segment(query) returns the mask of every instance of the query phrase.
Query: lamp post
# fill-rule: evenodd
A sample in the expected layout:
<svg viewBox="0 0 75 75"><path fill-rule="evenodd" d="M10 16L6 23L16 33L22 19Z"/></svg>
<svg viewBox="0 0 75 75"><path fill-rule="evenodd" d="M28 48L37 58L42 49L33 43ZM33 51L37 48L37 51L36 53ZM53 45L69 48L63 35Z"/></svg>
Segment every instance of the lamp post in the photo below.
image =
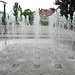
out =
<svg viewBox="0 0 75 75"><path fill-rule="evenodd" d="M6 26L6 13L5 6L6 8L6 3L4 1L3 5L4 3L4 25L5 25L4 29L4 33L5 35L7 31Z"/></svg>
<svg viewBox="0 0 75 75"><path fill-rule="evenodd" d="M1 2L3 3L4 7L4 25L5 25L4 29L4 33L5 35L7 31L6 28L6 19L5 21L6 17L6 12L5 8L6 6L6 2L4 1L0 1Z"/></svg>

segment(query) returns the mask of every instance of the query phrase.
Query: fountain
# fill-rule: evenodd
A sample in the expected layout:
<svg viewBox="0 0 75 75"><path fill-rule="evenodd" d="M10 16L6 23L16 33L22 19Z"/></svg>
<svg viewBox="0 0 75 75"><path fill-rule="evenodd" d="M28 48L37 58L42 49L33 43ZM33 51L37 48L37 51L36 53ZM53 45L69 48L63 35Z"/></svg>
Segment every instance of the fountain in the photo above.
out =
<svg viewBox="0 0 75 75"><path fill-rule="evenodd" d="M66 74L62 72L68 71L69 73L71 69L71 72L75 70L75 62L74 64L75 58L74 59L75 53L75 51L74 51L71 49L74 44L75 43L71 41L75 41L74 36L75 36L75 32L69 29L69 26L70 22L68 17L68 22L65 17L65 16L60 17L59 10L56 11L58 12L54 12L50 17L49 15L49 25L47 26L41 26L40 23L40 18L38 9L37 9L34 14L34 21L33 25L26 25L29 24L29 19L27 14L27 18L26 21L24 16L22 16L22 21L20 21L20 13L17 15L19 15L18 20L19 24L15 24L15 17L13 17L12 13L13 13L12 11L10 12L8 21L7 26L7 34L0 34L1 35L0 38L1 39L0 46L0 51L2 50L2 52L0 52L0 68L0 72L6 72L7 74L8 75L19 75L17 74L21 73L20 75L28 74L29 75L51 75L55 75L56 72L58 74L56 75ZM65 30L64 25L68 24L68 29L66 29ZM73 22L72 22L74 25L74 18L73 16ZM1 25L2 27L4 26L2 25ZM45 38L43 37L46 36ZM8 36L8 40L7 38ZM12 38L14 39L11 39Z"/></svg>
<svg viewBox="0 0 75 75"><path fill-rule="evenodd" d="M72 20L73 27L74 32L75 30L75 13L74 11L73 18L73 22Z"/></svg>
<svg viewBox="0 0 75 75"><path fill-rule="evenodd" d="M2 30L1 26L2 28L1 22L2 24L2 18L1 20L2 14L0 14L0 33L1 35Z"/></svg>
<svg viewBox="0 0 75 75"><path fill-rule="evenodd" d="M34 20L34 29L35 35L35 39L38 39L39 37L39 29L40 31L39 27L40 23L39 25L40 21L39 13L38 8L35 13Z"/></svg>
<svg viewBox="0 0 75 75"><path fill-rule="evenodd" d="M24 16L22 16L22 21L21 25L22 35L22 39L23 39L25 34L24 34L25 22Z"/></svg>
<svg viewBox="0 0 75 75"><path fill-rule="evenodd" d="M26 25L29 25L29 16L27 14L26 19Z"/></svg>

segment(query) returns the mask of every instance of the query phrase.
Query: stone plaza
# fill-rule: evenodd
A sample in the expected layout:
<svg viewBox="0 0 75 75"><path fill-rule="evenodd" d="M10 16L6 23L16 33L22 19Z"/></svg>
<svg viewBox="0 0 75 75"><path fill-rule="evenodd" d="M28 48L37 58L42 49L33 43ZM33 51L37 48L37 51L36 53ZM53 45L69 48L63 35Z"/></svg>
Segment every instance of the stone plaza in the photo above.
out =
<svg viewBox="0 0 75 75"><path fill-rule="evenodd" d="M75 38L72 36L75 36L75 32L68 29L58 28L59 29L55 28L51 28L49 32L49 27L47 26L40 26L40 29L38 35L39 35L38 38L35 38L34 28L34 24L33 26L28 26L30 25L26 26L25 32L23 36L22 37L22 33L21 35L19 30L18 32L18 28L15 34L11 34L11 30L9 34L0 34L0 75L75 75L75 42L74 44ZM16 33L19 32L19 34Z"/></svg>

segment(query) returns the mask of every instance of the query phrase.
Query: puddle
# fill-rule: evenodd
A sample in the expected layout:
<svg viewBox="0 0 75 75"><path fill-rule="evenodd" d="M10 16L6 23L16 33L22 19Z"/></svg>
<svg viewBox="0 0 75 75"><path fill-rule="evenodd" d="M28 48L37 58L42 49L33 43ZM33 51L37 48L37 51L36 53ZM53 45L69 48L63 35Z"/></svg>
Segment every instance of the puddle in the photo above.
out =
<svg viewBox="0 0 75 75"><path fill-rule="evenodd" d="M48 49L53 49L50 47L48 47Z"/></svg>
<svg viewBox="0 0 75 75"><path fill-rule="evenodd" d="M9 53L9 51L5 51L1 54L8 55Z"/></svg>
<svg viewBox="0 0 75 75"><path fill-rule="evenodd" d="M40 51L35 51L35 53L40 53Z"/></svg>
<svg viewBox="0 0 75 75"><path fill-rule="evenodd" d="M4 60L8 58L9 57L2 55L4 56L0 56L0 59Z"/></svg>
<svg viewBox="0 0 75 75"><path fill-rule="evenodd" d="M54 54L54 51L49 51L49 53Z"/></svg>
<svg viewBox="0 0 75 75"><path fill-rule="evenodd" d="M50 57L53 59L57 59L57 57Z"/></svg>
<svg viewBox="0 0 75 75"><path fill-rule="evenodd" d="M67 57L70 59L74 60L75 59L72 55L71 57Z"/></svg>
<svg viewBox="0 0 75 75"><path fill-rule="evenodd" d="M0 71L7 71L8 67L8 65L4 64L6 65L0 65Z"/></svg>
<svg viewBox="0 0 75 75"><path fill-rule="evenodd" d="M19 70L20 70L20 64L13 64L10 69L10 72L15 72Z"/></svg>
<svg viewBox="0 0 75 75"><path fill-rule="evenodd" d="M40 57L35 57L35 59L40 59Z"/></svg>
<svg viewBox="0 0 75 75"><path fill-rule="evenodd" d="M24 59L22 58L17 58L16 61L19 62L24 62Z"/></svg>
<svg viewBox="0 0 75 75"><path fill-rule="evenodd" d="M68 51L64 51L64 53L68 53Z"/></svg>
<svg viewBox="0 0 75 75"><path fill-rule="evenodd" d="M34 67L35 68L40 68L40 65L39 64L35 64Z"/></svg>
<svg viewBox="0 0 75 75"><path fill-rule="evenodd" d="M57 75L67 75L62 72Z"/></svg>
<svg viewBox="0 0 75 75"><path fill-rule="evenodd" d="M60 69L62 68L61 64L55 64L55 66L54 64L55 68Z"/></svg>
<svg viewBox="0 0 75 75"><path fill-rule="evenodd" d="M14 64L13 63L12 68L19 67L19 64Z"/></svg>
<svg viewBox="0 0 75 75"><path fill-rule="evenodd" d="M20 74L23 75L31 75L28 73L22 73L24 74Z"/></svg>

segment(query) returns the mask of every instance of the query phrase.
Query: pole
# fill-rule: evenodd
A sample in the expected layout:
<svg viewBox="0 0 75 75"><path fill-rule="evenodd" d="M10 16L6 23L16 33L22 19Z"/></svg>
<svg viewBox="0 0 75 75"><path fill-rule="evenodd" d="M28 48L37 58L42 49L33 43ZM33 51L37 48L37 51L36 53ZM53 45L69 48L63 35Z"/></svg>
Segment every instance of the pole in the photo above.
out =
<svg viewBox="0 0 75 75"><path fill-rule="evenodd" d="M7 31L6 28L6 11L5 10L6 4L4 4L4 27L5 25L4 29L4 33L5 35Z"/></svg>

